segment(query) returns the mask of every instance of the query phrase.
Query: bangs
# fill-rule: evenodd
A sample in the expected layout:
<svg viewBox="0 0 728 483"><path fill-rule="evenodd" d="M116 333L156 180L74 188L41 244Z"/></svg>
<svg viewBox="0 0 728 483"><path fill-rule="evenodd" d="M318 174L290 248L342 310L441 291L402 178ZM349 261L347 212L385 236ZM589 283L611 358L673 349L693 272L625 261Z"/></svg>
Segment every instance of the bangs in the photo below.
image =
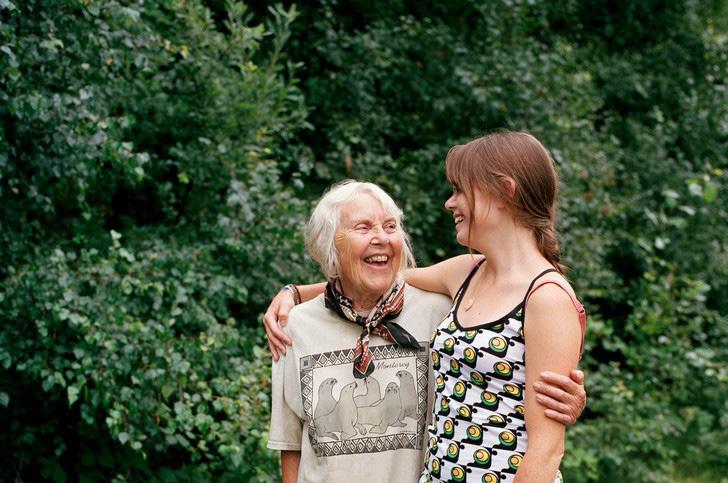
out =
<svg viewBox="0 0 728 483"><path fill-rule="evenodd" d="M446 157L445 163L446 165L446 176L449 182L454 185L462 189L470 178L466 165L469 164L466 160L467 159L466 152L468 149L467 145L454 145L449 151Z"/></svg>
<svg viewBox="0 0 728 483"><path fill-rule="evenodd" d="M473 187L476 179L475 164L473 157L476 142L472 141L464 145L456 145L451 148L448 153L445 160L446 168L446 176L449 182L464 195L469 209L472 215L474 208L474 202ZM469 224L467 237L468 241L469 250L472 254L470 247L470 241L472 224Z"/></svg>

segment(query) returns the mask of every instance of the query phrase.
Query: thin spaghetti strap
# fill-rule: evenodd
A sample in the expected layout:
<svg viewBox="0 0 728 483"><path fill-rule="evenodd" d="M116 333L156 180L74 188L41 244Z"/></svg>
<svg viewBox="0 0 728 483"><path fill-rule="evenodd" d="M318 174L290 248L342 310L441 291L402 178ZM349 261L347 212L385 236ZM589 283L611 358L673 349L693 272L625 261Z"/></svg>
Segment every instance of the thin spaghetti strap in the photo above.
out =
<svg viewBox="0 0 728 483"><path fill-rule="evenodd" d="M545 275L546 274L552 272L556 272L555 268L551 268L545 270L536 276L531 282L528 288L524 297L523 303L524 307L526 303L529 296L533 289L534 285L538 279Z"/></svg>
<svg viewBox="0 0 728 483"><path fill-rule="evenodd" d="M479 268L486 260L484 258L477 262L476 262L468 275L456 293L454 300L454 302L456 305L459 301L462 295L465 291L471 280Z"/></svg>

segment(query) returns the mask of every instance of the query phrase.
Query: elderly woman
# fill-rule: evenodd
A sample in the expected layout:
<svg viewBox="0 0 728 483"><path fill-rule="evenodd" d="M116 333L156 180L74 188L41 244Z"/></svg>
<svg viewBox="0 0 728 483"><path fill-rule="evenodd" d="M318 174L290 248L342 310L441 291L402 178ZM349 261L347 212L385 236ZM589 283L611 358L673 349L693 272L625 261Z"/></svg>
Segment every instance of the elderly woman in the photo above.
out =
<svg viewBox="0 0 728 483"><path fill-rule="evenodd" d="M434 326L446 316L451 304L447 297L423 291L407 285L401 277L402 270L415 265L411 250L401 223L402 213L393 200L379 187L370 183L347 181L332 187L322 198L312 213L307 232L307 246L312 258L318 262L328 281L323 294L292 309L286 329L293 343L286 355L273 364L273 398L268 448L281 450L283 481L348 481L416 481L422 470L425 445L424 436L433 395L428 345Z"/></svg>

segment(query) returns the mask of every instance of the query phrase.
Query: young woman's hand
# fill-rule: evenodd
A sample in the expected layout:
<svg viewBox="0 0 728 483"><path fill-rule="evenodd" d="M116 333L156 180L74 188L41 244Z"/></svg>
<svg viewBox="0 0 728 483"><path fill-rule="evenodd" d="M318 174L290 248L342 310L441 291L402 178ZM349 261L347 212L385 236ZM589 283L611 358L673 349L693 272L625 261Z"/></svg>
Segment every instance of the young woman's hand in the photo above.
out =
<svg viewBox="0 0 728 483"><path fill-rule="evenodd" d="M282 356L286 355L286 345L291 346L293 341L290 338L283 330L288 322L289 313L296 304L306 302L311 300L324 292L326 285L325 281L313 284L292 286L288 285L283 289L274 297L265 313L263 320L267 336L269 346L274 361L276 361ZM297 301L292 291L301 299Z"/></svg>
<svg viewBox="0 0 728 483"><path fill-rule="evenodd" d="M295 306L295 302L293 294L288 290L281 290L272 300L264 316L263 320L270 350L274 361L276 361L286 353L286 345L292 345L291 339L282 329L287 324L289 311Z"/></svg>

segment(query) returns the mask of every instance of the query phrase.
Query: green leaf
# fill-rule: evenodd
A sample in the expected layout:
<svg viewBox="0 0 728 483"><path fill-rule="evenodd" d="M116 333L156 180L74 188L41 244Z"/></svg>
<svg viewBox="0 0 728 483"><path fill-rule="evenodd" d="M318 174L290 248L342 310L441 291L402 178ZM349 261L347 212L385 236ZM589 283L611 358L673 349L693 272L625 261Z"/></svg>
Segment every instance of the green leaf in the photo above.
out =
<svg viewBox="0 0 728 483"><path fill-rule="evenodd" d="M708 181L704 187L704 194L703 192L704 200L709 204L714 202L717 198L719 192L718 187L714 182Z"/></svg>
<svg viewBox="0 0 728 483"><path fill-rule="evenodd" d="M162 386L161 391L162 395L165 400L168 399L171 394L175 391L175 387L169 384L167 385Z"/></svg>
<svg viewBox="0 0 728 483"><path fill-rule="evenodd" d="M67 387L67 394L69 406L74 404L78 398L79 390L79 388L73 385L71 385Z"/></svg>

